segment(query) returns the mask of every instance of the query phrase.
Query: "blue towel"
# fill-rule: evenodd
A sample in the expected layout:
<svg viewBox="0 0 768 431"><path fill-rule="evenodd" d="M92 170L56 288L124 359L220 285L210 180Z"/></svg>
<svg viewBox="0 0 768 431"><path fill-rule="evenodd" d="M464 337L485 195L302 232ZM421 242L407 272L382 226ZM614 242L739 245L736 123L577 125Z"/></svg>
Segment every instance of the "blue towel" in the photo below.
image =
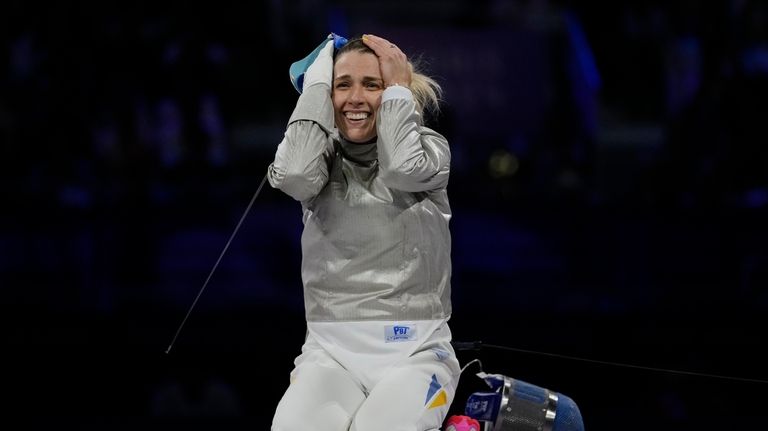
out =
<svg viewBox="0 0 768 431"><path fill-rule="evenodd" d="M289 71L290 79L295 89L301 94L303 89L303 85L304 75L309 66L314 62L322 48L323 48L329 39L333 39L335 49L339 49L345 45L348 41L347 39L341 36L332 33L308 55L302 59L291 64Z"/></svg>

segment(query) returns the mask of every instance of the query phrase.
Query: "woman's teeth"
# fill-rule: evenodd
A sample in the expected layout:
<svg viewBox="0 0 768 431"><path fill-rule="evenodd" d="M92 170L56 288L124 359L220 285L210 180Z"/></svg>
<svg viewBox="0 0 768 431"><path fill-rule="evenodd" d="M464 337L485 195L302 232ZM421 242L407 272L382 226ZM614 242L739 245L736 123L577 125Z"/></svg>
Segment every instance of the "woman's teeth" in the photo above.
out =
<svg viewBox="0 0 768 431"><path fill-rule="evenodd" d="M348 112L344 114L346 118L352 120L363 120L368 118L369 114L365 112Z"/></svg>

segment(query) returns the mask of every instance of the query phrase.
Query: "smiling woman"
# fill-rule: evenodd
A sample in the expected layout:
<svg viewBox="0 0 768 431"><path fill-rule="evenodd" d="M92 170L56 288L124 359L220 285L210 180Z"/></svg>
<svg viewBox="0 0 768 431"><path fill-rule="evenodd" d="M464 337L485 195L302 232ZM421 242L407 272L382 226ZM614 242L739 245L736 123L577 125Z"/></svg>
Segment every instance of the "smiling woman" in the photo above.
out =
<svg viewBox="0 0 768 431"><path fill-rule="evenodd" d="M368 54L357 51L351 51L339 57L335 64L332 97L334 107L336 124L342 137L353 143L365 143L377 137L375 118L381 103L381 95L384 89L384 84L380 71L378 59L372 52Z"/></svg>
<svg viewBox="0 0 768 431"><path fill-rule="evenodd" d="M398 47L377 36L365 35L361 38L353 39L336 52L335 57L332 97L335 111L336 124L343 137L352 142L360 143L368 141L376 136L375 123L375 116L381 101L381 95L384 89L394 86L403 86L410 89L419 115L423 115L426 108L437 113L442 89L440 85L430 77L419 72ZM368 120L349 124L345 119L354 120Z"/></svg>
<svg viewBox="0 0 768 431"><path fill-rule="evenodd" d="M269 183L301 202L304 223L301 264L307 334L291 375L291 383L276 409L272 429L283 431L344 431L349 430L440 429L458 386L460 367L452 346L448 321L451 315L450 207L446 189L450 168L450 150L445 137L423 125L422 108L437 109L441 87L416 70L398 46L374 34L352 39L339 48L330 35L304 74L298 101L269 170Z"/></svg>

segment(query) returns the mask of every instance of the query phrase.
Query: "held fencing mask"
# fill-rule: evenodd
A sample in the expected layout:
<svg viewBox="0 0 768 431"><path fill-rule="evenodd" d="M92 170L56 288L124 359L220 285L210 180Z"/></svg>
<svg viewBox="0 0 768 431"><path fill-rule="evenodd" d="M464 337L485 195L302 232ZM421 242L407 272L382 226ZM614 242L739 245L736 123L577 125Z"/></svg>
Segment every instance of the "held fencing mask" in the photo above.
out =
<svg viewBox="0 0 768 431"><path fill-rule="evenodd" d="M485 431L584 431L583 421L578 407L573 400L562 394L499 374L488 374L481 372L476 375L484 380L491 388L493 392L475 392L469 396L465 409L465 415L485 423Z"/></svg>

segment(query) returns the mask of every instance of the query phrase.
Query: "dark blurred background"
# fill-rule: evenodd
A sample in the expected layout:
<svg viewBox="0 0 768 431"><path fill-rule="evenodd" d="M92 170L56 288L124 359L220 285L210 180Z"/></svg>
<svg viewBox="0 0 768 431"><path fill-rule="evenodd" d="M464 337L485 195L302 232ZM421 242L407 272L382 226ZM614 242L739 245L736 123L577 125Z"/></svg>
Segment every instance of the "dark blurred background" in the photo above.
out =
<svg viewBox="0 0 768 431"><path fill-rule="evenodd" d="M0 267L4 411L31 424L47 422L79 429L267 429L304 336L299 244L301 213L299 204L280 192L265 186L220 263L169 355L164 353L264 175L297 98L287 74L289 64L310 52L330 30L349 37L371 32L392 40L411 56L420 58L446 91L442 114L426 120L450 139L453 156L449 193L452 205L454 339L511 347L458 352L463 365L477 357L486 372L503 374L568 395L579 404L588 430L763 429L766 422L766 383L729 378L768 380L764 366L768 301L768 7L765 1L552 1L448 0L183 2L55 2L6 0L0 8L0 151L3 209L0 213ZM472 365L464 373L451 412L462 413L467 394L486 389Z"/></svg>

